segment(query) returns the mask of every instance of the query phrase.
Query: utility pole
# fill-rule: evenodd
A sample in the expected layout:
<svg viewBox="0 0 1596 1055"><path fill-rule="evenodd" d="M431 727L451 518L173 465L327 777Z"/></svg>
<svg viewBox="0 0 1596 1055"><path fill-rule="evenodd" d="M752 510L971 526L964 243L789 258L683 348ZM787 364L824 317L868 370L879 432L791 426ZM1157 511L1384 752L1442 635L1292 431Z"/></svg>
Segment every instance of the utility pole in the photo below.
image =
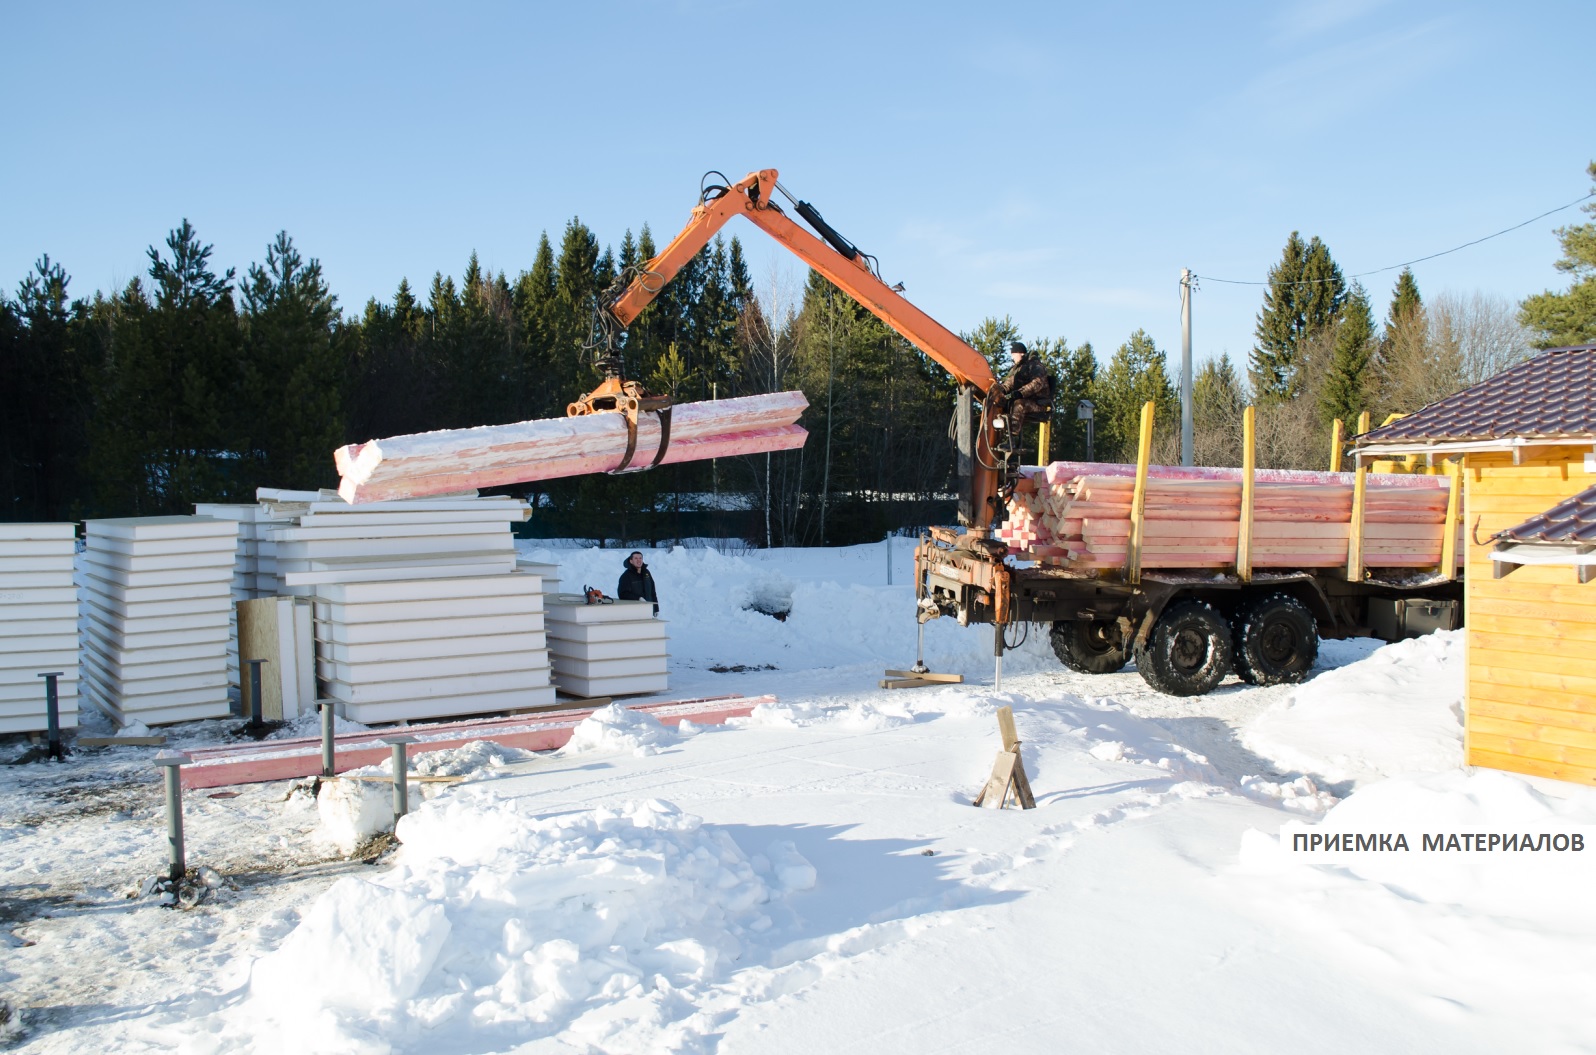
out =
<svg viewBox="0 0 1596 1055"><path fill-rule="evenodd" d="M1182 350L1180 394L1181 410L1181 456L1183 466L1194 466L1194 421L1191 310L1191 294L1197 283L1189 267L1181 270L1180 287Z"/></svg>

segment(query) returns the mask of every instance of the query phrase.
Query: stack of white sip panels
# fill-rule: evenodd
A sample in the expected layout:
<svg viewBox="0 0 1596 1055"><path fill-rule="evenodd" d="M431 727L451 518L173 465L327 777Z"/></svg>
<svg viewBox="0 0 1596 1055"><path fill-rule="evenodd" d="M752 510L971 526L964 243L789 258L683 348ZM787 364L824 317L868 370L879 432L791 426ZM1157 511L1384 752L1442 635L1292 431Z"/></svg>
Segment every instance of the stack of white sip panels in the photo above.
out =
<svg viewBox="0 0 1596 1055"><path fill-rule="evenodd" d="M542 581L542 592L546 597L559 593L561 582L559 565L538 562L527 557L518 557L516 567L518 572L538 575Z"/></svg>
<svg viewBox="0 0 1596 1055"><path fill-rule="evenodd" d="M347 717L365 724L529 708L553 703L540 579L534 574L507 572L502 574L401 581L327 584L316 587L317 666L325 696L341 702Z"/></svg>
<svg viewBox="0 0 1596 1055"><path fill-rule="evenodd" d="M168 516L87 521L82 570L82 674L86 696L121 725L133 720L154 724L224 716L230 713L227 676L227 650L231 636L229 619L237 530L235 522L204 517Z"/></svg>
<svg viewBox="0 0 1596 1055"><path fill-rule="evenodd" d="M337 498L309 502L288 525L268 529L267 536L275 545L275 565L282 595L314 596L326 585L502 574L515 568L515 550L510 525L530 515L526 502L512 498L419 499L352 506Z"/></svg>
<svg viewBox="0 0 1596 1055"><path fill-rule="evenodd" d="M77 727L78 669L77 592L73 579L75 532L72 523L0 523L0 733L28 732L46 730L46 681L38 674L58 671L58 715L61 729Z"/></svg>
<svg viewBox="0 0 1596 1055"><path fill-rule="evenodd" d="M664 691L667 687L667 641L664 621L653 616L650 601L620 601L589 605L581 595L568 593L547 597L549 647L554 683L562 692L585 697L624 695Z"/></svg>
<svg viewBox="0 0 1596 1055"><path fill-rule="evenodd" d="M275 595L275 573L261 571L263 546L269 547L271 543L263 541L266 526L284 522L264 506L257 504L200 503L194 506L196 515L236 522L238 530L231 586L231 598L234 603ZM240 688L240 670L238 661L236 610L230 616L231 633L228 649L229 684L236 690ZM274 563L268 555L265 559L269 566Z"/></svg>

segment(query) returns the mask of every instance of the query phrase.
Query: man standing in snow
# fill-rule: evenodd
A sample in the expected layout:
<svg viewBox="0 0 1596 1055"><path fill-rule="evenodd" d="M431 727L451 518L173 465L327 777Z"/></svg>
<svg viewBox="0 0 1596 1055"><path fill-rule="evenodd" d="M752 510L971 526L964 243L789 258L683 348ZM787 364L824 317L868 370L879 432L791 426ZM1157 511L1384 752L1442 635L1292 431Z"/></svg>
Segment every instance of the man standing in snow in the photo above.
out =
<svg viewBox="0 0 1596 1055"><path fill-rule="evenodd" d="M655 583L640 551L633 551L625 561L616 592L617 598L621 600L645 600L653 603L653 614L658 615L659 607Z"/></svg>

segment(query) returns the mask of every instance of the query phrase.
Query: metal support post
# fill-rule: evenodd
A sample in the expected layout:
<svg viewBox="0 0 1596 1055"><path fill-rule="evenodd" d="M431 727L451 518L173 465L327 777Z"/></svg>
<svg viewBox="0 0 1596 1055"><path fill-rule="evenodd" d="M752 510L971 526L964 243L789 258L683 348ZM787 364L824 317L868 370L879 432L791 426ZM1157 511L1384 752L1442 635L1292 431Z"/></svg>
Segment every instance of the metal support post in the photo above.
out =
<svg viewBox="0 0 1596 1055"><path fill-rule="evenodd" d="M186 871L180 777L180 767L192 760L185 754L173 751L162 751L155 760L155 764L164 768L165 800L169 854L169 878L175 883L182 879Z"/></svg>
<svg viewBox="0 0 1596 1055"><path fill-rule="evenodd" d="M1194 466L1194 411L1191 312L1191 295L1196 286L1196 281L1190 269L1182 269L1180 281L1181 326L1182 330L1182 351L1180 392L1181 414L1181 448L1182 466Z"/></svg>
<svg viewBox="0 0 1596 1055"><path fill-rule="evenodd" d="M261 665L269 661L262 659L247 659L241 661L249 665L250 706L249 711L250 718L249 725L258 727L263 724L262 693L262 682Z"/></svg>
<svg viewBox="0 0 1596 1055"><path fill-rule="evenodd" d="M911 673L927 673L929 669L925 664L923 657L924 636L925 622L917 621L917 659L915 664L911 669Z"/></svg>
<svg viewBox="0 0 1596 1055"><path fill-rule="evenodd" d="M334 703L329 699L318 704L321 709L322 763L322 778L331 779L336 775L334 741L334 722L335 716Z"/></svg>
<svg viewBox="0 0 1596 1055"><path fill-rule="evenodd" d="M994 687L995 691L1001 691L1002 685L1002 673L1004 646L1004 624L994 622L994 644L995 674Z"/></svg>
<svg viewBox="0 0 1596 1055"><path fill-rule="evenodd" d="M61 739L59 716L59 704L57 680L64 672L40 673L38 676L45 679L46 687L47 740L49 756L57 761L64 761L64 750Z"/></svg>
<svg viewBox="0 0 1596 1055"><path fill-rule="evenodd" d="M392 746L393 791L393 805L395 822L408 813L408 793L407 782L408 776L407 745L416 742L414 737L406 735L398 735L384 738L382 742Z"/></svg>

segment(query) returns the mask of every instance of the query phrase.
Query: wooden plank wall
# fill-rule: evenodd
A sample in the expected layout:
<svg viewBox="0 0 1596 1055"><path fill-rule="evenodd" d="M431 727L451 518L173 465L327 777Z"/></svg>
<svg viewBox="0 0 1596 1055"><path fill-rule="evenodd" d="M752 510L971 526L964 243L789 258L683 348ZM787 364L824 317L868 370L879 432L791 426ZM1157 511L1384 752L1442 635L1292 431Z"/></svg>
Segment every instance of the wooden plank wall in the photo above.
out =
<svg viewBox="0 0 1596 1055"><path fill-rule="evenodd" d="M1596 583L1581 585L1570 566L1525 566L1500 579L1493 578L1490 534L1515 524L1596 483L1596 475L1583 470L1587 447L1531 449L1517 467L1509 454L1468 454L1465 463L1465 525L1468 549L1465 581L1468 670L1466 748L1468 764L1550 777L1596 785Z"/></svg>

